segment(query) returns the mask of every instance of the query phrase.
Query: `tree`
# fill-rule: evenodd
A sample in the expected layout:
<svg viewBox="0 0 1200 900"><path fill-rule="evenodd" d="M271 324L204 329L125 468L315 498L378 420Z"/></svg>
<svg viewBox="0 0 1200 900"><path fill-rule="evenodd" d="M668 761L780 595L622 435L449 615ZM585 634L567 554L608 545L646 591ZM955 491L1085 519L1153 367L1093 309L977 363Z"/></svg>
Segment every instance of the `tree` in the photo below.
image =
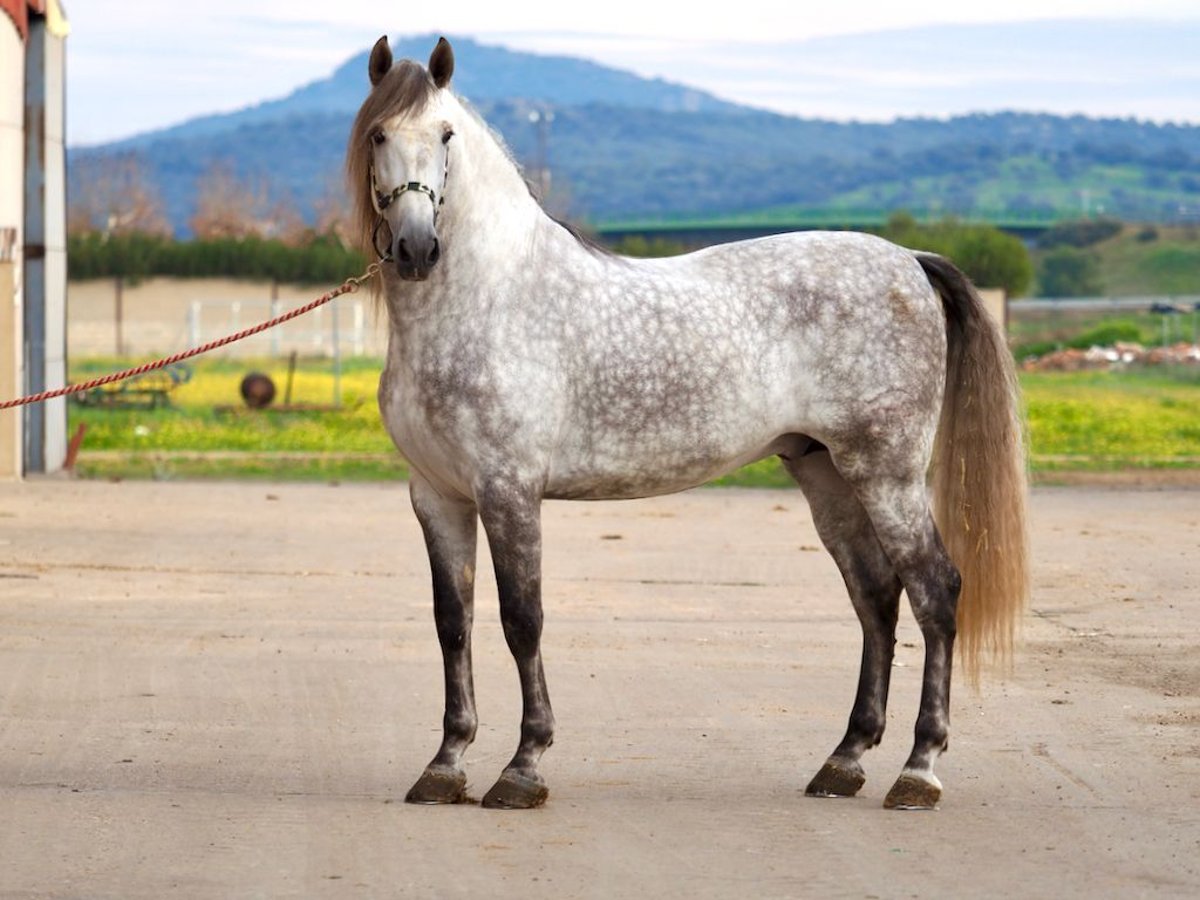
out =
<svg viewBox="0 0 1200 900"><path fill-rule="evenodd" d="M658 236L650 238L640 235L626 235L613 246L613 250L619 254L627 256L648 258L655 257L667 257L682 254L688 249L682 242Z"/></svg>
<svg viewBox="0 0 1200 900"><path fill-rule="evenodd" d="M1103 290L1098 259L1094 253L1062 245L1051 250L1042 257L1038 274L1040 290L1043 295L1051 297L1075 297L1100 295Z"/></svg>
<svg viewBox="0 0 1200 900"><path fill-rule="evenodd" d="M86 157L71 167L67 225L68 233L72 235L98 234L105 237L134 234L168 236L170 232L157 186L146 177L146 168L139 155L131 153Z"/></svg>
<svg viewBox="0 0 1200 900"><path fill-rule="evenodd" d="M1060 246L1069 246L1077 248L1085 248L1101 242L1120 233L1123 226L1120 220L1102 216L1095 219L1084 219L1058 223L1044 232L1038 240L1039 245L1045 248Z"/></svg>
<svg viewBox="0 0 1200 900"><path fill-rule="evenodd" d="M263 179L254 180L239 178L227 163L217 159L197 181L195 211L189 223L198 240L244 240L251 237L280 241L294 245L304 240L309 231L295 203L290 197L279 195L272 198Z"/></svg>
<svg viewBox="0 0 1200 900"><path fill-rule="evenodd" d="M237 177L229 165L221 161L214 161L197 181L195 211L189 223L196 238L206 240L227 238L240 239L259 234L260 220L265 217L267 201L265 187L250 184Z"/></svg>
<svg viewBox="0 0 1200 900"><path fill-rule="evenodd" d="M1019 239L989 225L966 224L952 217L931 225L922 225L909 213L902 211L891 214L882 236L905 247L937 253L953 261L979 286L987 288L1002 288L1011 296L1021 296L1030 288L1033 278L1033 265L1027 250Z"/></svg>
<svg viewBox="0 0 1200 900"><path fill-rule="evenodd" d="M990 226L976 226L959 233L949 255L980 287L1002 288L1011 296L1023 296L1032 284L1034 272L1032 261L1023 243L1017 238Z"/></svg>
<svg viewBox="0 0 1200 900"><path fill-rule="evenodd" d="M343 246L350 246L353 240L352 213L350 196L340 178L329 178L321 195L314 203L315 223L314 231L317 236L333 238Z"/></svg>

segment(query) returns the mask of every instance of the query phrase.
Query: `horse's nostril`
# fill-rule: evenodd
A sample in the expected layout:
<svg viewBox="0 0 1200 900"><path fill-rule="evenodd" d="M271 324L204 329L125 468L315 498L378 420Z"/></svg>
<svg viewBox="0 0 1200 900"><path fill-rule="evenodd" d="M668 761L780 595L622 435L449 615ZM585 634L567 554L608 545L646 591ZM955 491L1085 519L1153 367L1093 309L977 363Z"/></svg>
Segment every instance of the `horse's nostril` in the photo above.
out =
<svg viewBox="0 0 1200 900"><path fill-rule="evenodd" d="M435 264L440 258L440 246L439 242L436 238L432 245L428 258L428 263L431 265Z"/></svg>
<svg viewBox="0 0 1200 900"><path fill-rule="evenodd" d="M396 256L402 262L411 262L412 258L411 254L407 247L405 238L401 238L398 242Z"/></svg>

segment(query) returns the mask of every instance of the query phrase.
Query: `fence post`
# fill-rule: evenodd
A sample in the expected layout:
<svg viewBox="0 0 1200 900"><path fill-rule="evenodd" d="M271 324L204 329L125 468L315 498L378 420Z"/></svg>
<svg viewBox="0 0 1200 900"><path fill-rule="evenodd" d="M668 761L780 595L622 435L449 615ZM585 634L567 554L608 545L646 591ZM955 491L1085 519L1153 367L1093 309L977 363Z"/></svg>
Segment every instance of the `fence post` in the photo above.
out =
<svg viewBox="0 0 1200 900"><path fill-rule="evenodd" d="M331 328L331 335L333 355L333 372L334 378L333 393L333 403L335 407L341 407L341 355L339 321L339 306L336 301L330 304Z"/></svg>
<svg viewBox="0 0 1200 900"><path fill-rule="evenodd" d="M188 321L189 347L198 347L201 343L201 317L202 309L200 300L193 300L190 304L188 312Z"/></svg>

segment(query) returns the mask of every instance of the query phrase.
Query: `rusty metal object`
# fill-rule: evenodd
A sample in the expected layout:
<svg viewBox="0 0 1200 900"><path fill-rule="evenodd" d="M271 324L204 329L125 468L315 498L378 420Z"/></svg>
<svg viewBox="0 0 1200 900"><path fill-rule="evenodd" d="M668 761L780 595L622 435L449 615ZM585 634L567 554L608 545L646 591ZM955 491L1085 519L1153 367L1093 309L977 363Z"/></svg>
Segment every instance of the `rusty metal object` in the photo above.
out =
<svg viewBox="0 0 1200 900"><path fill-rule="evenodd" d="M242 380L240 386L240 393L247 406L253 409L263 409L270 405L276 395L276 388L272 379L264 373L253 372L246 375Z"/></svg>

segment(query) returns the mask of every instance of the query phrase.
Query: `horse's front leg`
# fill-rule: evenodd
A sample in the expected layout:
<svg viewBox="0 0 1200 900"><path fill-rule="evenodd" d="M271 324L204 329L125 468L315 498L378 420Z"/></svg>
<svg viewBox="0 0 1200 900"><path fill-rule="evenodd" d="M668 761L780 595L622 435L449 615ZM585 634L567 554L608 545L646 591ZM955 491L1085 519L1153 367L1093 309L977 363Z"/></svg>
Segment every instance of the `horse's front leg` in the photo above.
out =
<svg viewBox="0 0 1200 900"><path fill-rule="evenodd" d="M541 547L540 498L536 492L507 482L483 486L478 493L480 516L487 534L496 573L502 627L517 667L523 699L523 711L518 748L514 756L482 801L483 807L508 809L538 807L544 803L549 791L535 767L553 739L554 721L547 690L540 651L543 618L541 598Z"/></svg>
<svg viewBox="0 0 1200 900"><path fill-rule="evenodd" d="M466 777L462 764L463 753L475 738L477 726L471 659L471 632L473 620L473 595L476 552L476 505L471 501L441 496L420 476L413 472L411 484L412 503L424 533L431 567L436 628L443 656L445 684L444 736L438 752L406 797L410 803L437 804L459 802L464 796Z"/></svg>

